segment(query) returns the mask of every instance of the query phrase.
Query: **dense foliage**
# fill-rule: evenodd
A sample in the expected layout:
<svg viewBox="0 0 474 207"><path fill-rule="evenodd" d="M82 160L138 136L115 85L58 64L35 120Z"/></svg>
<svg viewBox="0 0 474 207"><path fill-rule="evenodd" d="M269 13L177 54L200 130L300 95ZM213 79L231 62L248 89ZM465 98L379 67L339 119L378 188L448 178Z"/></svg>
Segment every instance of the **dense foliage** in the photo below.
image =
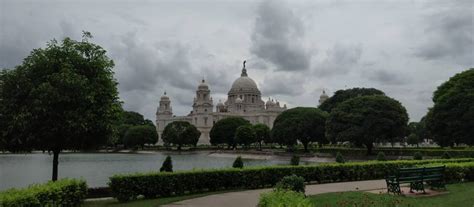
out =
<svg viewBox="0 0 474 207"><path fill-rule="evenodd" d="M250 122L240 117L229 117L220 120L215 123L212 128L210 132L210 142L212 145L227 144L229 148L234 147L235 147L235 135L237 128L243 125L248 125L251 123Z"/></svg>
<svg viewBox="0 0 474 207"><path fill-rule="evenodd" d="M170 156L167 156L160 169L160 172L173 172L173 169L172 160Z"/></svg>
<svg viewBox="0 0 474 207"><path fill-rule="evenodd" d="M140 147L144 148L142 147L146 144L155 144L158 140L158 135L154 126L146 125L136 125L138 126L133 126L129 128L124 136L124 145L127 147L135 148Z"/></svg>
<svg viewBox="0 0 474 207"><path fill-rule="evenodd" d="M289 175L291 176L286 176L281 179L275 186L276 190L289 190L302 193L305 193L305 182L304 178L296 175Z"/></svg>
<svg viewBox="0 0 474 207"><path fill-rule="evenodd" d="M183 145L187 145L196 146L200 136L201 136L201 132L193 125L188 122L184 121L175 121L165 126L162 136L163 141L167 146L171 144L176 145L179 151Z"/></svg>
<svg viewBox="0 0 474 207"><path fill-rule="evenodd" d="M371 88L353 88L351 89L339 90L335 92L333 96L332 96L320 105L318 108L324 111L330 112L339 104L349 99L361 96L376 95L385 95L383 92L377 89Z"/></svg>
<svg viewBox="0 0 474 207"><path fill-rule="evenodd" d="M110 136L114 135L113 124L117 118L120 107L116 85L112 70L114 63L106 54L105 50L99 46L88 41L91 35L85 31L83 41L77 41L67 38L60 42L53 40L48 43L46 48L35 49L24 59L22 64L13 69L4 71L0 76L0 81L2 85L0 92L1 122L1 132L6 149L13 152L36 150L53 151L53 167L52 180L57 180L58 154L63 150L82 150L105 145Z"/></svg>
<svg viewBox="0 0 474 207"><path fill-rule="evenodd" d="M259 123L256 124L252 126L255 133L256 142L259 144L259 150L261 150L261 148L262 142L263 142L267 144L273 143L272 142L270 135L270 129L267 125Z"/></svg>
<svg viewBox="0 0 474 207"><path fill-rule="evenodd" d="M417 152L421 152L424 156L437 157L441 157L445 152L449 152L452 157L459 157L457 158L466 157L474 157L474 148L460 149L454 149L432 148L377 148L372 151L376 154L382 152L388 156L413 156ZM317 148L314 152L323 153L335 154L336 151L340 153L345 156L363 156L366 154L367 150L363 148L346 148L328 147L323 148Z"/></svg>
<svg viewBox="0 0 474 207"><path fill-rule="evenodd" d="M290 165L294 165L295 166L299 165L300 161L300 157L296 155L292 156L292 157L290 161Z"/></svg>
<svg viewBox="0 0 474 207"><path fill-rule="evenodd" d="M270 192L261 194L261 196L259 200L258 207L309 207L313 207L313 205L310 199L306 198L304 194L293 191L287 190L276 190Z"/></svg>
<svg viewBox="0 0 474 207"><path fill-rule="evenodd" d="M85 198L87 194L87 184L83 181L71 179L62 179L55 182L49 182L45 184L35 184L23 189L11 189L6 191L0 192L0 206L5 207L34 206L79 206Z"/></svg>
<svg viewBox="0 0 474 207"><path fill-rule="evenodd" d="M256 135L252 125L242 125L237 128L236 131L234 141L235 139L236 144L243 145L247 148L253 143L256 142Z"/></svg>
<svg viewBox="0 0 474 207"><path fill-rule="evenodd" d="M114 123L114 127L116 132L114 136L109 139L108 144L110 146L117 147L117 145L126 143L125 142L125 135L130 128L134 126L144 126L142 125L148 126L155 127L152 121L147 119L145 119L143 115L137 112L131 111L125 111L122 109L120 113L119 119Z"/></svg>
<svg viewBox="0 0 474 207"><path fill-rule="evenodd" d="M416 160L422 160L423 158L423 154L422 156L421 152L417 152L413 155L413 159Z"/></svg>
<svg viewBox="0 0 474 207"><path fill-rule="evenodd" d="M234 161L232 167L235 168L243 168L244 166L243 161L241 157L242 156L238 156Z"/></svg>
<svg viewBox="0 0 474 207"><path fill-rule="evenodd" d="M452 146L455 144L461 144L474 145L474 68L471 68L452 77L446 82L441 85L434 93L433 98L434 106L429 111L426 117L426 125L432 138L441 146Z"/></svg>
<svg viewBox="0 0 474 207"><path fill-rule="evenodd" d="M358 162L351 162L343 164L326 164L295 166L277 166L221 169L182 171L171 173L141 173L129 175L116 175L111 177L109 183L113 196L120 201L128 201L142 195L146 198L163 197L182 195L189 193L193 193L231 189L247 189L264 188L273 186L284 177L293 174L304 178L306 182L316 182L320 183L363 180L384 178L387 173L394 173L398 168L429 164L446 165L446 177L447 181L458 181L462 179L470 180L474 180L474 159L440 159L438 160L426 160L416 161L412 160L400 161L392 161L380 162L376 161Z"/></svg>
<svg viewBox="0 0 474 207"><path fill-rule="evenodd" d="M384 152L379 152L377 155L377 156L376 160L379 161L386 161L387 160Z"/></svg>
<svg viewBox="0 0 474 207"><path fill-rule="evenodd" d="M297 144L297 140L303 144L305 151L308 151L308 144L312 142L317 142L320 144L327 143L328 141L325 136L325 129L326 119L328 115L327 113L316 108L306 107L299 107L287 110L278 115L274 123L271 133L272 138L278 143L284 145L291 147Z"/></svg>
<svg viewBox="0 0 474 207"><path fill-rule="evenodd" d="M335 161L338 163L345 163L346 162L344 157L343 156L340 152L337 152L336 155Z"/></svg>
<svg viewBox="0 0 474 207"><path fill-rule="evenodd" d="M407 132L407 126L408 116L405 108L397 101L386 96L377 95L371 96L362 96L350 99L341 103L335 108L331 112L326 125L326 133L329 139L333 142L341 142L348 141L353 143L357 146L365 145L368 154L372 154L373 143L385 141L392 142L405 136Z"/></svg>
<svg viewBox="0 0 474 207"><path fill-rule="evenodd" d="M406 141L408 145L416 145L418 148L420 141L421 143L421 141L417 134L413 133L412 133L407 137Z"/></svg>

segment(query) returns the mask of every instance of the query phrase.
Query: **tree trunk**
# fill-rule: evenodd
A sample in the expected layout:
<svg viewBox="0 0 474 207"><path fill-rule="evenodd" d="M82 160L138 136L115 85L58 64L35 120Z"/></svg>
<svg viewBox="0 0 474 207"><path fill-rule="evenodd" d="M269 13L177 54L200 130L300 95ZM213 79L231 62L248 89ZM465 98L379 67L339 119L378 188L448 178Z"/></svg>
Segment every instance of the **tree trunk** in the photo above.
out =
<svg viewBox="0 0 474 207"><path fill-rule="evenodd" d="M308 152L308 143L306 142L304 143L302 143L304 147L304 152Z"/></svg>
<svg viewBox="0 0 474 207"><path fill-rule="evenodd" d="M262 144L260 140L259 145L259 149L261 152L262 148Z"/></svg>
<svg viewBox="0 0 474 207"><path fill-rule="evenodd" d="M181 149L181 145L178 145L177 150L180 151Z"/></svg>
<svg viewBox="0 0 474 207"><path fill-rule="evenodd" d="M61 150L53 150L53 162L52 177L52 181L56 181L58 178L58 159L60 151Z"/></svg>

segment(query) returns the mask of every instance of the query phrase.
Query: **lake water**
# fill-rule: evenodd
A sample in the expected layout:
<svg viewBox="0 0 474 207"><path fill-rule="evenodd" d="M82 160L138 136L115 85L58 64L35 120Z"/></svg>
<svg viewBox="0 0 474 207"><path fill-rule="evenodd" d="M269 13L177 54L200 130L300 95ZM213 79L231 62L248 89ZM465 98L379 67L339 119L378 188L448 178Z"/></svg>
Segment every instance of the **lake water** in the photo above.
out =
<svg viewBox="0 0 474 207"><path fill-rule="evenodd" d="M131 153L62 153L59 157L59 178L81 178L86 180L89 187L93 187L106 186L109 177L115 174L126 173L158 171L167 155L171 155L173 162L173 170L188 170L198 168L217 168L230 167L235 159L232 157L223 157L209 156L209 152L161 153L163 152L154 152L152 153L141 153L137 154ZM30 154L0 154L0 191L14 187L25 187L33 183L42 183L51 179L52 163L53 156L46 153L32 153ZM275 159L267 160L245 159L244 166L288 164L288 160Z"/></svg>

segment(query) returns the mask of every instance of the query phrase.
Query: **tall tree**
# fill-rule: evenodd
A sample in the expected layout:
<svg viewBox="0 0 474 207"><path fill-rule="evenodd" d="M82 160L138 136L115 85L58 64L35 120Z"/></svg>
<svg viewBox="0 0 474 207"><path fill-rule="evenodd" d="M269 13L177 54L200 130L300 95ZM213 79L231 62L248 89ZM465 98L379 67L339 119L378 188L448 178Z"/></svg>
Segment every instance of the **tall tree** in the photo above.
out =
<svg viewBox="0 0 474 207"><path fill-rule="evenodd" d="M143 148L145 144L155 144L158 140L158 135L155 127L146 125L138 125L136 126L131 126L127 131L124 136L124 143L127 147L131 147L134 148L139 147L139 146Z"/></svg>
<svg viewBox="0 0 474 207"><path fill-rule="evenodd" d="M308 151L308 144L312 142L317 142L320 144L329 142L328 141L325 136L325 129L326 119L328 115L327 113L316 108L306 107L299 107L290 109L283 112L276 117L271 133L273 139L280 144L286 145L290 147L294 145L299 141L303 144L305 151Z"/></svg>
<svg viewBox="0 0 474 207"><path fill-rule="evenodd" d="M374 95L385 95L384 92L374 88L350 88L352 89L339 90L335 92L333 96L332 96L321 104L318 108L324 111L331 112L333 108L334 108L339 104L349 99L354 98L359 96Z"/></svg>
<svg viewBox="0 0 474 207"><path fill-rule="evenodd" d="M270 139L270 129L267 125L259 123L254 125L253 124L253 128L255 133L256 142L258 142L259 146L259 150L261 150L262 149L261 144L262 146L262 142L269 143L273 142Z"/></svg>
<svg viewBox="0 0 474 207"><path fill-rule="evenodd" d="M92 148L103 145L113 133L112 124L117 119L120 106L118 99L117 83L113 76L113 61L107 57L105 50L98 45L88 42L91 37L90 33L85 32L82 41L78 41L67 38L60 42L53 40L47 44L46 48L34 49L21 65L2 73L1 77L2 87L0 98L2 110L2 121L5 127L0 129L6 142L6 148L12 152L36 150L45 150L53 152L53 160L52 181L58 180L58 158L61 151L66 149L79 150Z"/></svg>
<svg viewBox="0 0 474 207"><path fill-rule="evenodd" d="M429 131L430 136L441 146L452 146L455 144L463 144L474 145L474 68L471 68L452 77L446 82L439 86L434 93L433 98L434 106L429 111L426 117L426 125Z"/></svg>
<svg viewBox="0 0 474 207"><path fill-rule="evenodd" d="M238 144L244 145L247 149L249 146L249 145L255 142L256 142L256 135L254 130L253 129L252 125L248 124L250 125L243 125L239 127L236 129L235 138L235 142Z"/></svg>
<svg viewBox="0 0 474 207"><path fill-rule="evenodd" d="M228 148L235 147L235 139L234 141L236 131L239 126L246 125L250 124L250 122L240 117L230 117L219 120L215 123L212 128L210 132L210 141L212 145L224 144L228 144Z"/></svg>
<svg viewBox="0 0 474 207"><path fill-rule="evenodd" d="M333 109L328 118L326 126L326 134L330 140L339 141L349 141L358 146L366 145L368 154L372 154L373 142L391 141L396 138L405 137L408 131L407 126L408 116L405 108L397 101L386 96L378 95L372 96L362 96L350 99L343 102Z"/></svg>
<svg viewBox="0 0 474 207"><path fill-rule="evenodd" d="M188 122L184 121L175 121L165 126L162 136L163 141L166 145L171 144L177 145L178 150L181 150L182 145L191 145L196 146L197 143L201 134L197 128L193 125Z"/></svg>

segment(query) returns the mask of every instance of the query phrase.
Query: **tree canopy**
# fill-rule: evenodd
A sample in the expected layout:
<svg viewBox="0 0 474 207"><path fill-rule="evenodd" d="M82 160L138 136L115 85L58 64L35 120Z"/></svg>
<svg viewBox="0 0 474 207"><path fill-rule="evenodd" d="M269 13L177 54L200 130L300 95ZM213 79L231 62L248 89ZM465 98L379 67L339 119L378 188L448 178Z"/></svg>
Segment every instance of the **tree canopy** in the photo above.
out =
<svg viewBox="0 0 474 207"><path fill-rule="evenodd" d="M272 138L276 142L280 144L290 146L290 147L294 145L299 141L302 143L306 152L309 143L314 142L323 143L327 143L328 141L325 136L325 129L326 119L328 115L327 113L316 108L306 107L299 107L290 109L283 112L276 117L271 133Z"/></svg>
<svg viewBox="0 0 474 207"><path fill-rule="evenodd" d="M193 125L188 122L184 121L175 121L165 126L162 136L163 141L166 145L171 144L177 145L178 146L178 150L180 150L183 145L189 145L196 146L197 143L201 134L201 132Z"/></svg>
<svg viewBox="0 0 474 207"><path fill-rule="evenodd" d="M131 126L127 131L124 136L124 144L128 147L136 148L140 146L142 149L145 144L155 144L158 140L158 135L155 127L147 125L138 125L136 126Z"/></svg>
<svg viewBox="0 0 474 207"><path fill-rule="evenodd" d="M374 88L350 88L352 89L339 90L335 92L333 96L332 96L321 104L318 108L324 111L331 112L333 108L334 108L339 104L349 99L354 98L359 96L374 95L385 95L384 92Z"/></svg>
<svg viewBox="0 0 474 207"><path fill-rule="evenodd" d="M474 139L474 68L471 68L452 77L446 82L439 86L434 93L433 98L434 106L429 111L426 117L426 125L432 138L441 146L451 146L455 144L462 144L474 145Z"/></svg>
<svg viewBox="0 0 474 207"><path fill-rule="evenodd" d="M366 145L368 154L372 153L373 142L392 141L395 139L404 137L407 133L407 126L408 116L405 108L397 101L384 95L374 95L372 96L361 96L344 101L332 110L327 121L326 129L326 133L329 139L333 141L349 141L358 146Z"/></svg>
<svg viewBox="0 0 474 207"><path fill-rule="evenodd" d="M255 133L255 141L258 142L259 146L260 151L261 149L261 143L264 142L267 144L272 142L270 134L270 129L267 125L260 123L256 123L258 124L253 125L253 129Z"/></svg>
<svg viewBox="0 0 474 207"><path fill-rule="evenodd" d="M65 149L78 150L92 148L103 145L113 133L112 123L117 119L120 106L116 87L117 83L113 76L114 63L106 54L105 50L101 47L88 41L91 37L89 33L84 33L83 41L78 41L67 38L60 42L53 40L49 42L45 48L35 49L23 60L22 64L10 70L3 71L0 76L1 88L0 92L1 122L2 126L1 131L6 148L13 152L34 150L32 149L52 151L54 156L53 161L53 180L57 179L58 158L60 151Z"/></svg>
<svg viewBox="0 0 474 207"><path fill-rule="evenodd" d="M246 125L250 124L250 122L240 117L229 117L220 120L215 123L212 128L210 132L210 143L213 145L223 144L227 144L229 148L231 147L235 147L235 139L234 141L236 131L239 126Z"/></svg>
<svg viewBox="0 0 474 207"><path fill-rule="evenodd" d="M255 142L256 142L256 135L252 125L248 124L250 125L244 125L240 126L236 129L235 138L235 142L238 144L243 145L246 147Z"/></svg>

